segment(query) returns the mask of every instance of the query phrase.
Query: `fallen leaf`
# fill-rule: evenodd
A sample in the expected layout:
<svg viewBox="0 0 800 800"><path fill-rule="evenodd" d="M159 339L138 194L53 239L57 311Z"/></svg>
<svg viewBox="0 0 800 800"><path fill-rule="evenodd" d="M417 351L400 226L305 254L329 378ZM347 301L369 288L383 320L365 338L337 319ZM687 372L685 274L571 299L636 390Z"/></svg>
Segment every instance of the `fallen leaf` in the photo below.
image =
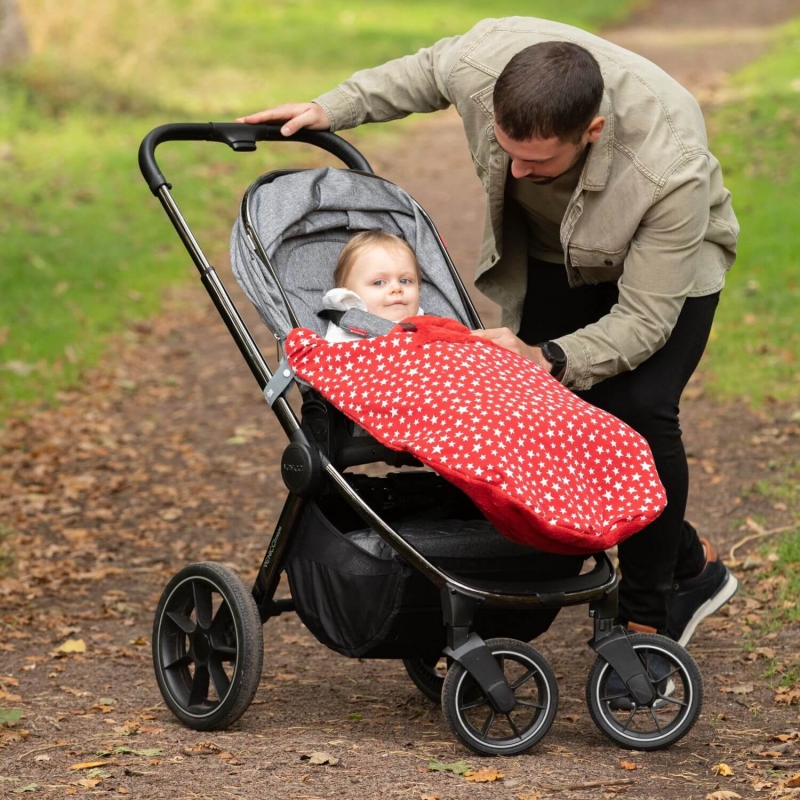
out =
<svg viewBox="0 0 800 800"><path fill-rule="evenodd" d="M17 788L12 790L12 793L17 794L32 792L38 791L39 787L36 783L32 783L25 786Z"/></svg>
<svg viewBox="0 0 800 800"><path fill-rule="evenodd" d="M795 787L800 787L800 773L797 773L786 781L785 784L786 787L794 788Z"/></svg>
<svg viewBox="0 0 800 800"><path fill-rule="evenodd" d="M296 680L298 676L296 674L286 673L280 673L275 676L276 681L286 682L290 682Z"/></svg>
<svg viewBox="0 0 800 800"><path fill-rule="evenodd" d="M196 756L196 755L205 756L215 754L222 752L221 748L212 742L199 742L191 748L187 747L182 748L182 752L187 755Z"/></svg>
<svg viewBox="0 0 800 800"><path fill-rule="evenodd" d="M438 795L434 795L422 794L420 798L420 800L440 800L440 798Z"/></svg>
<svg viewBox="0 0 800 800"><path fill-rule="evenodd" d="M494 782L503 779L504 774L499 772L496 768L492 767L493 768L486 768L475 771L469 770L464 773L464 776L467 781L474 782Z"/></svg>
<svg viewBox="0 0 800 800"><path fill-rule="evenodd" d="M705 800L741 800L741 796L735 792L727 790L720 790L706 795Z"/></svg>
<svg viewBox="0 0 800 800"><path fill-rule="evenodd" d="M626 761L621 759L620 766L624 769L628 771L632 771L637 769L637 765L635 763Z"/></svg>
<svg viewBox="0 0 800 800"><path fill-rule="evenodd" d="M107 761L94 761L92 762L83 762L72 765L68 768L71 770L79 770L88 769L110 765L116 764L115 762Z"/></svg>
<svg viewBox="0 0 800 800"><path fill-rule="evenodd" d="M580 716L576 714L570 714L562 716L562 719L568 722L573 723L577 723L580 718Z"/></svg>
<svg viewBox="0 0 800 800"><path fill-rule="evenodd" d="M86 652L86 645L83 639L69 639L62 644L53 652L56 654L70 654L77 653L81 654Z"/></svg>
<svg viewBox="0 0 800 800"><path fill-rule="evenodd" d="M428 771L451 772L458 775L462 775L472 768L467 762L462 760L456 762L446 763L431 759L428 763Z"/></svg>
<svg viewBox="0 0 800 800"><path fill-rule="evenodd" d="M76 783L88 789L94 788L101 782L101 778L87 778L76 781Z"/></svg>
<svg viewBox="0 0 800 800"><path fill-rule="evenodd" d="M181 509L173 507L159 512L159 516L164 520L170 522L175 521L181 518L184 512Z"/></svg>
<svg viewBox="0 0 800 800"><path fill-rule="evenodd" d="M711 768L714 774L726 777L734 775L732 768L728 765L724 763L718 763Z"/></svg>
<svg viewBox="0 0 800 800"><path fill-rule="evenodd" d="M720 687L720 692L726 693L730 693L738 695L750 693L754 691L754 683L746 683L744 684L737 684L729 686Z"/></svg>
<svg viewBox="0 0 800 800"><path fill-rule="evenodd" d="M18 722L22 716L23 712L21 710L9 709L0 709L0 726L11 726Z"/></svg>
<svg viewBox="0 0 800 800"><path fill-rule="evenodd" d="M327 764L333 766L337 765L340 761L335 757L326 752L320 751L316 751L314 752L301 754L300 759L307 762L311 765L323 765Z"/></svg>

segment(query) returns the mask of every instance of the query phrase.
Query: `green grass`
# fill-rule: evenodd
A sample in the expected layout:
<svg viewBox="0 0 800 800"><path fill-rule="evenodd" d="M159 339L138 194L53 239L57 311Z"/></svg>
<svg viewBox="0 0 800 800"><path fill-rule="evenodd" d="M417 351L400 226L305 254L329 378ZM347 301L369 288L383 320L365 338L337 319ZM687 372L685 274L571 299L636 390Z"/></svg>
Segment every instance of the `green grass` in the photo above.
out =
<svg viewBox="0 0 800 800"><path fill-rule="evenodd" d="M747 395L755 406L767 399L796 400L800 394L800 227L800 115L797 110L800 87L800 19L783 29L773 52L740 72L730 86L735 99L709 119L712 149L722 163L726 186L732 191L734 206L742 228L738 259L729 274L716 319L706 363L713 376L709 390L721 399Z"/></svg>
<svg viewBox="0 0 800 800"><path fill-rule="evenodd" d="M135 320L158 312L165 288L195 275L189 260L156 200L149 194L136 165L137 144L149 129L167 121L228 119L285 101L310 99L361 68L412 52L444 36L463 32L481 18L519 12L519 3L511 0L363 0L342 3L319 0L245 0L227 5L211 0L21 0L33 54L25 65L0 77L0 261L0 418L52 400L59 389L78 382L81 371L103 353L109 335ZM299 149L274 147L244 158L216 145L170 145L158 149L159 163L176 188L175 195L202 244L212 243L210 257L223 253L243 188L260 173L298 157ZM621 19L638 0L533 0L524 12L589 27ZM392 137L374 128L366 136L377 147L375 136Z"/></svg>

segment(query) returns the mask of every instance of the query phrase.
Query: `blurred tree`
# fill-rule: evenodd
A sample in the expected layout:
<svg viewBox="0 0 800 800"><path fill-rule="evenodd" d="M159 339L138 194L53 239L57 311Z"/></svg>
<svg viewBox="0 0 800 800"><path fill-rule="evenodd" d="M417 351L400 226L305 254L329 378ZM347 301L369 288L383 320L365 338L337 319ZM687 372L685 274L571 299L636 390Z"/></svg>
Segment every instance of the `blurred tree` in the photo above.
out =
<svg viewBox="0 0 800 800"><path fill-rule="evenodd" d="M21 16L17 4L17 0L0 0L0 68L5 67L24 58L28 53L29 47L28 40Z"/></svg>

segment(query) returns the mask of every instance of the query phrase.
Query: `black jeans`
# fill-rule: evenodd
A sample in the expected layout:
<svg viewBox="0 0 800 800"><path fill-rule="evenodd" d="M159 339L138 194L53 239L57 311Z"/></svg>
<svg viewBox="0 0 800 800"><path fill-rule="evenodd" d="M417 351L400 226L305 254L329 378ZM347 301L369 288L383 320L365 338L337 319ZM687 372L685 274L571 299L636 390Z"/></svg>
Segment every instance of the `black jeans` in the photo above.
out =
<svg viewBox="0 0 800 800"><path fill-rule="evenodd" d="M695 529L684 518L688 492L688 466L679 423L679 401L686 384L697 366L707 342L719 298L718 294L687 299L667 343L633 371L621 373L576 394L588 402L618 417L642 435L650 446L668 502L665 510L658 519L620 545L619 555L622 578L620 586L620 619L654 627L661 633L666 632L667 596L673 581L697 575L704 566L704 554ZM529 345L563 336L596 321L610 311L618 298L617 284L607 283L570 289L564 267L530 258L528 285L519 337Z"/></svg>

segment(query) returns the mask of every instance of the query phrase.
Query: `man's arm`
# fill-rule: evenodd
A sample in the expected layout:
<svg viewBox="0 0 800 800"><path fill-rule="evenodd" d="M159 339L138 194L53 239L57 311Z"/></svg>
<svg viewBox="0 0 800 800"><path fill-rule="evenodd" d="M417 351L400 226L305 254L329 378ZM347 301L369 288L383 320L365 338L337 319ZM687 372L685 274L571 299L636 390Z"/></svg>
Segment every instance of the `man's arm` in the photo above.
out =
<svg viewBox="0 0 800 800"><path fill-rule="evenodd" d="M709 215L709 164L706 152L688 157L668 178L657 200L642 220L631 244L619 282L619 300L610 312L595 323L555 340L566 352L569 362L562 382L573 389L584 390L608 377L633 369L652 355L666 343L676 323L686 297L693 287L697 261L702 255L701 246L707 230Z"/></svg>
<svg viewBox="0 0 800 800"><path fill-rule="evenodd" d="M709 218L709 166L706 154L697 154L682 164L668 179L658 200L644 217L633 239L619 283L619 300L609 313L596 322L573 333L554 340L564 349L568 360L562 383L575 390L585 390L608 377L634 369L664 345L676 323L686 297L693 285L696 268ZM538 347L526 345L507 328L472 332L528 358L549 370L549 365Z"/></svg>

